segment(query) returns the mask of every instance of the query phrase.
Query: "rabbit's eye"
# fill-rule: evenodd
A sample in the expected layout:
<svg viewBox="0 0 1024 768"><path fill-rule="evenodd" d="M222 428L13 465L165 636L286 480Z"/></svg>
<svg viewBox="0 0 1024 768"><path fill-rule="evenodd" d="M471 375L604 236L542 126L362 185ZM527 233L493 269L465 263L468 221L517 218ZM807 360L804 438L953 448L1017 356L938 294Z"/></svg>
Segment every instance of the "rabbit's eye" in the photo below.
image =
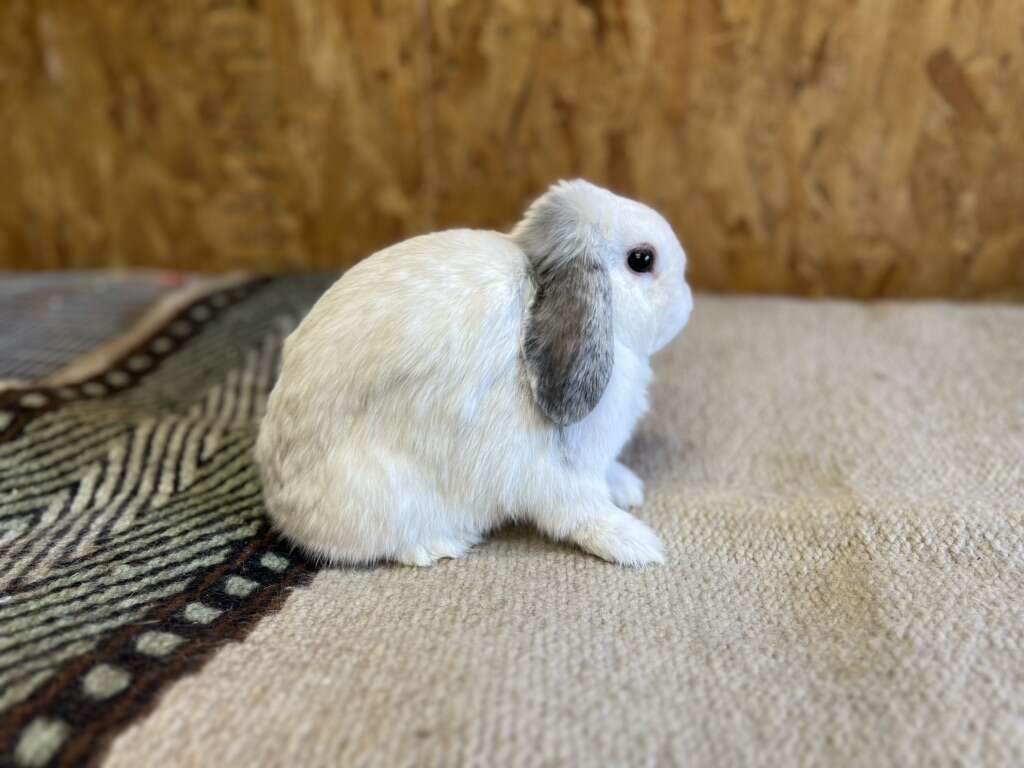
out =
<svg viewBox="0 0 1024 768"><path fill-rule="evenodd" d="M627 258L627 263L630 269L637 273L646 273L653 270L655 259L655 252L653 248L645 245L633 248L629 252Z"/></svg>

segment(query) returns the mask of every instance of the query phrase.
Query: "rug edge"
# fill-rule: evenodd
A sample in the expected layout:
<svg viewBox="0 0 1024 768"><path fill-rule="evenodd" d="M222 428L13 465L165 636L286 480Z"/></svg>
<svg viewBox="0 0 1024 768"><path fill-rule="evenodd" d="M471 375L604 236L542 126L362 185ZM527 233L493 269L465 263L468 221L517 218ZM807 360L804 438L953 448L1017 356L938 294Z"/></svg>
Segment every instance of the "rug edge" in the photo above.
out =
<svg viewBox="0 0 1024 768"><path fill-rule="evenodd" d="M100 373L142 340L160 328L173 316L192 303L212 293L246 283L257 277L255 273L240 270L219 276L195 275L197 282L172 291L160 298L144 311L141 316L122 332L73 359L56 371L38 379L0 379L0 393L10 390L42 386L52 387L76 384Z"/></svg>

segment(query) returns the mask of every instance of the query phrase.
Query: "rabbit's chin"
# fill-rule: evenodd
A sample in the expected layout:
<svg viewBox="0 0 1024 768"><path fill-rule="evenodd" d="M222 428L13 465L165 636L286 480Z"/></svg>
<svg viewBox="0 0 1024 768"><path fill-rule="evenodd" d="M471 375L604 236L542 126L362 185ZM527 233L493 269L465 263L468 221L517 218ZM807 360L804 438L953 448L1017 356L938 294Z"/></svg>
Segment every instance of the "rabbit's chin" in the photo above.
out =
<svg viewBox="0 0 1024 768"><path fill-rule="evenodd" d="M688 323L693 307L692 295L688 285L682 300L673 305L671 312L664 320L659 334L651 350L652 355L660 351L678 336Z"/></svg>

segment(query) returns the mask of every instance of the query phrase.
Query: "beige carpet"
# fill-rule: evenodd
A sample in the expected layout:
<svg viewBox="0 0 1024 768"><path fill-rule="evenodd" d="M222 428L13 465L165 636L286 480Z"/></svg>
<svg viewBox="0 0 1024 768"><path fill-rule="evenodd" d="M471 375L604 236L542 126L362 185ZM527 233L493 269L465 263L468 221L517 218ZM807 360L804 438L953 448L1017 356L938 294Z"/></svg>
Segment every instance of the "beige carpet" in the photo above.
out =
<svg viewBox="0 0 1024 768"><path fill-rule="evenodd" d="M400 766L751 765L1024 765L1024 307L835 303L703 296L685 336L658 359L653 412L628 451L628 460L648 482L649 501L641 513L665 539L669 563L647 572L625 570L543 540L529 530L504 531L463 560L425 569L323 570L240 643L228 644L197 674L174 683L153 711L114 741L106 765Z"/></svg>

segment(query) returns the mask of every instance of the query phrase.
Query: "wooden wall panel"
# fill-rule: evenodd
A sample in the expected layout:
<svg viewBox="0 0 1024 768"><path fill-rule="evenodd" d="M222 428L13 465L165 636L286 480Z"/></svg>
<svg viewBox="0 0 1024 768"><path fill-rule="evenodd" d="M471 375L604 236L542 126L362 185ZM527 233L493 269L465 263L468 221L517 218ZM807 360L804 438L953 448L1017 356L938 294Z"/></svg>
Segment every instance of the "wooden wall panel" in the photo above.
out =
<svg viewBox="0 0 1024 768"><path fill-rule="evenodd" d="M406 235L448 226L508 227L531 197L558 177L584 176L652 203L667 214L690 253L694 282L709 289L851 295L1021 296L1024 290L1024 3L1017 0L552 0L376 0L5 0L0 6L0 266L55 267L140 264L191 268L280 270L342 266Z"/></svg>

